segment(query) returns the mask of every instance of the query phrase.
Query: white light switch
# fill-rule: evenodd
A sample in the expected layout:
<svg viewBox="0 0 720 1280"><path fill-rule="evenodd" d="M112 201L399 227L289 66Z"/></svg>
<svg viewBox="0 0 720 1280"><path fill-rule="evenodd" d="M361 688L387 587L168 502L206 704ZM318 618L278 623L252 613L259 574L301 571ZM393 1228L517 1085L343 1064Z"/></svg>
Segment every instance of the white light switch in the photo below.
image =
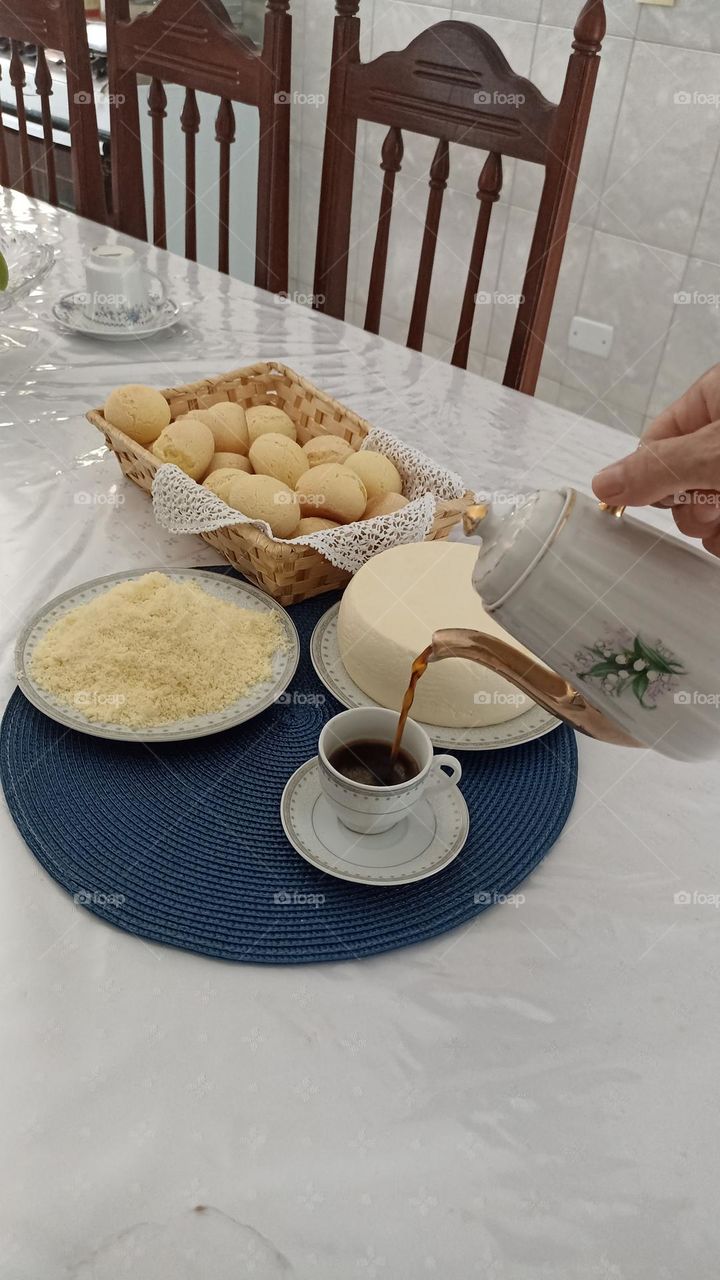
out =
<svg viewBox="0 0 720 1280"><path fill-rule="evenodd" d="M610 325L576 316L571 323L568 344L571 348L603 358L607 358L612 347L614 336L614 328Z"/></svg>

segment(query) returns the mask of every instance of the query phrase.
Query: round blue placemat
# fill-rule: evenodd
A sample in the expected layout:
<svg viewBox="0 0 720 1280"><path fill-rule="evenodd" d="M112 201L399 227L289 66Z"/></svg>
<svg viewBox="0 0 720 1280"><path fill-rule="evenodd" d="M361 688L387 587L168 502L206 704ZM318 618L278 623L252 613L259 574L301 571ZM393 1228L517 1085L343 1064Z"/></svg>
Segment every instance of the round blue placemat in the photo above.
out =
<svg viewBox="0 0 720 1280"><path fill-rule="evenodd" d="M36 711L18 690L9 701L0 732L0 769L8 805L21 834L40 863L79 903L108 922L146 939L227 960L257 963L297 963L356 959L425 940L464 924L519 886L552 846L568 818L578 781L575 734L564 725L536 742L494 752L460 753L464 771L461 787L470 811L471 831L463 852L445 871L416 885L381 888L358 886L328 877L305 862L286 841L279 815L281 793L290 774L315 752L322 723L342 708L320 684L309 658L309 639L315 623L333 600L325 595L291 609L303 652L294 682L279 703L249 723L208 738L159 746L116 744L67 730Z"/></svg>

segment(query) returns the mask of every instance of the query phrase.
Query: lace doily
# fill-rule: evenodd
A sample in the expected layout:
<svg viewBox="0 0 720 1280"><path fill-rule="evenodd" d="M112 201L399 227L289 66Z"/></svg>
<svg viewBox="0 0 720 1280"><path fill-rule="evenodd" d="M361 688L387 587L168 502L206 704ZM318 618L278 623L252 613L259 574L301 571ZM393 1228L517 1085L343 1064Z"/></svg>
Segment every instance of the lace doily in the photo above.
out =
<svg viewBox="0 0 720 1280"><path fill-rule="evenodd" d="M433 524L437 501L461 498L466 488L460 477L435 463L421 452L406 445L381 429L372 429L361 447L382 453L394 463L403 479L403 493L409 500L408 505L399 512L291 539L275 539L267 522L252 520L230 507L209 490L199 485L172 463L160 466L153 479L152 494L155 518L162 527L173 533L201 533L245 523L259 528L270 538L288 545L306 545L314 548L339 569L354 573L369 559L379 552L394 546L424 540Z"/></svg>

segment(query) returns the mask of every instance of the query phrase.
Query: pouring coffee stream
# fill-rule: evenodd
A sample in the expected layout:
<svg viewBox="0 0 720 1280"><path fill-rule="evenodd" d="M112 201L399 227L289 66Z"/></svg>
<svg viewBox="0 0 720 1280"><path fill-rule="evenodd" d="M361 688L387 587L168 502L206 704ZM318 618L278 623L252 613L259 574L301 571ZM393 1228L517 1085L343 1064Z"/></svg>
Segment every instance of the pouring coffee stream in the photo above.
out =
<svg viewBox="0 0 720 1280"><path fill-rule="evenodd" d="M393 747L393 758L399 749L405 724L413 703L416 685L430 663L452 657L469 659L502 676L552 714L589 736L626 747L641 747L640 743L589 704L580 693L559 676L499 639L466 629L444 629L435 632L431 643L414 661L409 685L404 697Z"/></svg>
<svg viewBox="0 0 720 1280"><path fill-rule="evenodd" d="M431 642L413 662L409 684L404 696L390 758L395 758L399 751L406 722L411 710L417 684L431 663L452 657L470 660L502 676L552 714L589 736L626 747L638 747L642 745L591 705L564 679L503 641L472 630L448 628L436 631Z"/></svg>

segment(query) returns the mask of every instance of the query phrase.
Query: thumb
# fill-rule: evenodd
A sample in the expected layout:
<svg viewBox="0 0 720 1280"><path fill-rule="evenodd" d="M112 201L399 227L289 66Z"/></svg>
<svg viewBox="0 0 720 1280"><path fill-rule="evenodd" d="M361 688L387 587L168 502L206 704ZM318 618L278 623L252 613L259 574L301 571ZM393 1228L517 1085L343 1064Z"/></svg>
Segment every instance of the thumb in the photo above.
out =
<svg viewBox="0 0 720 1280"><path fill-rule="evenodd" d="M600 500L612 505L648 505L673 494L696 488L720 489L720 424L714 423L688 436L648 441L631 454L598 473L593 480L593 491Z"/></svg>

